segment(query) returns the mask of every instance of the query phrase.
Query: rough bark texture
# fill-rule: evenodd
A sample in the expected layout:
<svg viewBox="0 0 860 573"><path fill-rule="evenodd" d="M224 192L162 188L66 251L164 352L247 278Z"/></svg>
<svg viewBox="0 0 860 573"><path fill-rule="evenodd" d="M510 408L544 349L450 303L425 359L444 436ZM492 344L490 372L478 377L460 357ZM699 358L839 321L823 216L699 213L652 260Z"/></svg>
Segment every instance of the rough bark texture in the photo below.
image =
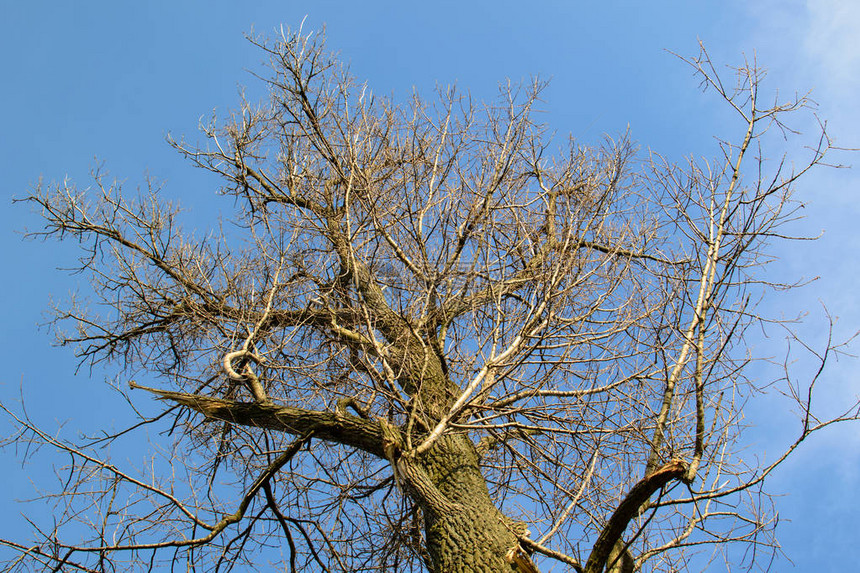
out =
<svg viewBox="0 0 860 573"><path fill-rule="evenodd" d="M518 571L506 558L506 554L517 543L514 535L503 526L499 513L493 506L479 507L475 506L462 508L445 515L437 515L428 519L426 524L427 544L434 567L434 571L440 573Z"/></svg>
<svg viewBox="0 0 860 573"><path fill-rule="evenodd" d="M477 457L474 447L467 437L460 436L445 436L424 456L420 464L433 485L448 503L439 503L427 496L420 496L417 500L424 510L427 546L436 572L495 572L520 570L506 559L507 553L518 544L517 538L510 526L510 520L503 515L492 502L484 479L479 470Z"/></svg>

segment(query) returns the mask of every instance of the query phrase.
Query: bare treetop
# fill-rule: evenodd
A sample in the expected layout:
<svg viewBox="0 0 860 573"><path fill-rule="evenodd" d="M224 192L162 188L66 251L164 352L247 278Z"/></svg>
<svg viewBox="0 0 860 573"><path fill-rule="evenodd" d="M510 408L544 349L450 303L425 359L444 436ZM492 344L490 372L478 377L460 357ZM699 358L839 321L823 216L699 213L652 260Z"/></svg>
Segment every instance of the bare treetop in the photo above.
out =
<svg viewBox="0 0 860 573"><path fill-rule="evenodd" d="M195 569L370 571L532 571L556 559L579 571L672 571L700 567L733 543L775 549L773 512L762 486L767 475L810 433L832 422L856 418L856 404L834 419L816 419L812 406L814 380L782 382L803 416L796 443L765 465L749 465L739 456L744 400L771 380L750 379L749 327L769 321L756 313L756 303L773 288L762 268L782 223L795 217L794 182L823 160L830 144L823 132L800 167L784 161L768 166L760 144L767 129L786 129L783 117L808 106L804 98L763 107L758 91L762 72L753 63L736 70L737 88L725 86L705 53L690 62L706 86L736 111L738 139L721 145L718 159L677 164L639 150L626 135L593 148L554 140L533 115L544 84L503 85L494 103L479 103L453 88L403 103L375 96L326 51L320 37L298 32L271 41L251 40L270 57L267 99L205 125L206 145L170 142L196 165L221 176L222 192L235 197L235 217L201 237L182 230L177 208L161 201L156 187L135 196L96 173L95 186L84 191L67 184L39 187L29 199L44 217L44 235L80 242L80 270L96 291L97 305L58 310L58 324L74 327L60 341L74 346L84 363L115 362L147 384L131 383L165 400L166 414L138 421L143 426L172 420L174 441L166 473L137 473L106 462L94 444L62 442L9 410L26 439L55 446L73 459L53 528L38 531L35 542L2 541L22 551L16 565L131 570L184 561ZM825 340L820 365L840 346ZM83 523L92 529L78 540L66 540ZM131 392L131 402L150 400L146 392ZM91 503L103 513L97 517L80 509Z"/></svg>

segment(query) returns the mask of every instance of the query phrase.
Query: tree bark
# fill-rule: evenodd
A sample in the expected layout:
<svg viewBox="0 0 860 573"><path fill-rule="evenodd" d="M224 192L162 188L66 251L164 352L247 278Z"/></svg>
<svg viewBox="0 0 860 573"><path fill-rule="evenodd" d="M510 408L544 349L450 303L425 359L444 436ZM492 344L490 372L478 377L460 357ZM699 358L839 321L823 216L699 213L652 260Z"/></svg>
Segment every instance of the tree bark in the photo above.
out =
<svg viewBox="0 0 860 573"><path fill-rule="evenodd" d="M404 487L412 499L418 503L424 513L427 548L431 558L434 573L519 571L524 573L537 572L527 555L519 549L519 542L510 521L493 503L478 464L478 457L472 442L465 436L449 435L443 437L420 458L397 461L396 470L405 483ZM519 555L519 563L526 562L526 568L517 565L511 557L512 550Z"/></svg>
<svg viewBox="0 0 860 573"><path fill-rule="evenodd" d="M434 573L459 573L476 572L497 573L503 571L523 571L508 560L507 555L518 543L514 534L506 529L499 518L500 514L493 506L481 507L465 507L447 514L428 516L426 524L427 547L431 557Z"/></svg>

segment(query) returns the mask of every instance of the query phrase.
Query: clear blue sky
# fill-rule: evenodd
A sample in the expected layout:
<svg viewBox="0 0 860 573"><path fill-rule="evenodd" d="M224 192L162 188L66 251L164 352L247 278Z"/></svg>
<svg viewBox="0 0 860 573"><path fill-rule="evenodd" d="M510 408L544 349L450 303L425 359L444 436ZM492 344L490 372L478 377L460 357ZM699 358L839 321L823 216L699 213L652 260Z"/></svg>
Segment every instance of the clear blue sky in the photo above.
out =
<svg viewBox="0 0 860 573"><path fill-rule="evenodd" d="M215 200L213 181L184 162L163 142L167 132L194 140L200 117L235 106L240 83L253 95L259 88L248 71L258 69L263 56L243 39L244 32L270 33L281 24L317 29L326 24L329 46L341 52L357 77L378 92L405 98L415 88L426 93L436 85L456 83L479 98L492 98L499 81L539 75L553 80L545 96L545 120L556 131L590 143L628 129L639 144L673 156L715 154L714 134L731 138L723 110L714 98L702 95L688 69L666 51L694 56L701 38L717 62L738 64L745 53L771 69L766 88L792 93L811 89L838 145L860 147L860 38L860 3L853 0L662 1L404 2L148 1L144 2L0 0L0 115L0 193L5 201L0 236L6 280L2 281L0 398L13 401L22 389L34 418L49 427L67 419L66 436L114 423L115 399L104 385L105 372L78 371L70 350L51 347L51 333L38 327L52 298L62 299L75 289L76 278L55 270L76 254L70 246L22 241L19 231L40 224L24 205L11 205L11 198L24 196L38 178L87 182L87 172L100 161L111 174L134 186L147 173L166 181L166 193L193 207L202 219L230 206ZM790 559L776 562L775 571L855 571L860 503L860 426L839 428L817 437L773 479L770 490L788 494L779 500L781 538ZM789 316L808 309L807 336L823 336L820 300L839 318L838 334L848 335L860 326L860 309L856 301L860 231L856 194L860 179L855 171L820 171L802 187L807 218L796 230L824 236L817 244L796 244L778 253L782 260L773 270L786 276L822 277L811 286L772 303ZM8 486L0 492L0 535L21 531L20 507L9 500L33 495L27 476L48 487L49 464L21 467L12 456L0 456ZM790 416L760 415L754 421L751 449L773 454L797 427ZM856 361L842 361L831 371L826 399L832 403L857 395ZM144 452L129 452L128 459L139 460Z"/></svg>

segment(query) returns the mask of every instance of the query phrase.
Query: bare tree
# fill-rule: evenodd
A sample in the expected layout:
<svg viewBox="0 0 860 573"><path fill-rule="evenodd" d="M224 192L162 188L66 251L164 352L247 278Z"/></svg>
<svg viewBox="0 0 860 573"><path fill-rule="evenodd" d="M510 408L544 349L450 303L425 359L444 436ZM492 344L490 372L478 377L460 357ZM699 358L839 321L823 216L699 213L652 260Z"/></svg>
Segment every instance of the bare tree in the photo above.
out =
<svg viewBox="0 0 860 573"><path fill-rule="evenodd" d="M170 427L164 459L147 470L125 469L107 460L105 446L126 436L125 431L82 443L64 442L4 405L20 430L6 444L39 443L68 454L65 489L56 496L56 520L30 543L2 540L17 551L9 566L95 571L154 568L171 562L195 570L255 569L460 572L537 571L536 561L579 571L674 571L699 567L737 545L752 547L747 565L777 549L770 499L761 487L771 471L813 431L858 416L856 403L836 418L818 419L811 402L816 379L780 382L801 413L797 440L766 466L740 458L743 405L766 381L753 378L747 340L750 326L773 323L757 313L755 304L773 288L762 271L770 242L784 238L780 226L796 216L791 189L831 148L824 130L801 166L765 161L760 145L769 130L792 136L784 118L808 105L806 98L764 105L758 91L762 73L753 62L736 70L737 86L725 86L705 53L688 63L737 115L739 140L721 143L717 160L676 163L638 151L626 136L595 148L556 144L532 115L543 85L503 86L495 104L481 105L452 89L402 104L375 96L326 51L319 36L288 33L274 41L252 40L270 57L269 98L258 106L244 101L234 115L205 126L206 146L171 141L193 164L219 175L236 208L233 222L202 237L182 231L178 209L159 200L157 189L131 194L99 174L86 192L65 184L39 186L28 199L45 219L42 235L77 241L83 250L78 270L90 279L99 305L58 310L57 322L75 327L60 337L91 367L114 362L147 384L131 382L130 402L161 398L166 408L157 417L142 416L130 430ZM830 341L815 356L822 366L841 346Z"/></svg>

